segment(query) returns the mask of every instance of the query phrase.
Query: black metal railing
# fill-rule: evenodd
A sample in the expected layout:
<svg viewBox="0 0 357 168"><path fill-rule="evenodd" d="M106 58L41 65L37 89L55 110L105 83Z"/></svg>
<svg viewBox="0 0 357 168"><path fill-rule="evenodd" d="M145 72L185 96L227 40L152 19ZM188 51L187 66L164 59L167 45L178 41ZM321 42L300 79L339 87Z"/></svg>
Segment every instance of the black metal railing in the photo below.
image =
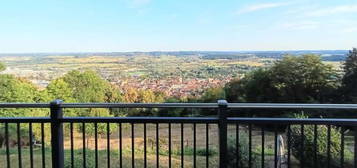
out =
<svg viewBox="0 0 357 168"><path fill-rule="evenodd" d="M62 103L59 99L48 104L44 103L40 104L8 103L0 104L0 109L15 108L39 108L50 109L50 117L0 117L0 122L3 126L1 132L5 148L0 154L4 155L2 166L7 167L51 167L55 168L72 167L140 167L219 167L223 168L230 167L344 167L357 167L357 130L357 119L289 118L273 118L229 117L230 111L250 109L320 109L357 110L357 105L351 104L276 104L254 103L228 103L224 100L220 100L216 103L175 103L147 104L135 103L131 104L119 103ZM213 109L217 111L217 116L209 117L64 117L63 110L72 108L184 108ZM27 144L24 143L22 125L27 125L28 134ZM36 124L40 135L35 137L33 131ZM187 135L187 125L191 126L191 135ZM94 146L90 147L89 141L93 140L94 135ZM50 136L50 143L46 143L46 136ZM188 144L187 138L192 139L192 144ZM92 128L91 133L88 132L88 127ZM106 149L101 151L103 144ZM50 151L51 159L47 156ZM49 135L45 135L47 128ZM127 151L125 147L131 146ZM112 126L116 127L114 132ZM15 125L14 129L9 128ZM11 140L15 135L16 139Z"/></svg>

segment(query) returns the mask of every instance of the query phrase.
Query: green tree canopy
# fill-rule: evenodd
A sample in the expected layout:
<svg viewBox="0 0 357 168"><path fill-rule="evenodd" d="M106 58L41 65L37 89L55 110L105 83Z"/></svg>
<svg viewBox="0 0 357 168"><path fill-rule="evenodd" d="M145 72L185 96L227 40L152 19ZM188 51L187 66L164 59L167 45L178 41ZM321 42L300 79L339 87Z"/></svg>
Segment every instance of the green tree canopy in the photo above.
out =
<svg viewBox="0 0 357 168"><path fill-rule="evenodd" d="M14 77L13 75L3 74L4 75L0 75L0 102L12 102L10 103L19 102L24 103L24 102L28 103L29 102L36 102L40 101L39 97L41 97L41 93L38 90L33 84L28 81L24 79ZM38 110L37 113L31 112L36 110L34 109L0 109L0 116L12 117L25 116L41 116L45 115L42 110Z"/></svg>
<svg viewBox="0 0 357 168"><path fill-rule="evenodd" d="M344 75L342 79L342 90L344 94L345 100L345 101L353 103L356 103L357 101L357 56L357 50L355 47L353 50L348 53L346 60L343 67L344 71Z"/></svg>
<svg viewBox="0 0 357 168"><path fill-rule="evenodd" d="M52 100L56 99L60 99L64 101L65 102L75 102L75 100L73 96L73 91L70 87L68 83L63 80L63 78L59 78L59 79L52 80L50 84L48 85L46 89L48 94L49 94Z"/></svg>
<svg viewBox="0 0 357 168"><path fill-rule="evenodd" d="M234 80L227 84L225 88L228 100L232 102L285 102L294 103L323 102L328 101L328 95L338 87L338 76L335 70L329 65L324 64L318 55L313 55L291 56L287 55L281 60L275 62L271 67L264 69L260 69L253 71L240 80Z"/></svg>
<svg viewBox="0 0 357 168"><path fill-rule="evenodd" d="M14 77L13 75L3 74L5 75L0 75L0 101L3 102L35 102L37 93L37 89L33 84L28 81L24 79Z"/></svg>
<svg viewBox="0 0 357 168"><path fill-rule="evenodd" d="M223 88L219 87L214 87L216 88L211 88L207 89L201 97L201 101L207 103L216 103L217 101L217 100L221 99L225 99L225 92Z"/></svg>
<svg viewBox="0 0 357 168"><path fill-rule="evenodd" d="M111 87L109 83L105 80L100 77L96 72L92 71L86 71L82 72L75 70L68 73L62 78L64 82L66 82L71 90L72 94L72 96L76 101L81 102L107 102L109 98L108 99L107 95L113 95L106 92L110 91L114 91L109 87Z"/></svg>

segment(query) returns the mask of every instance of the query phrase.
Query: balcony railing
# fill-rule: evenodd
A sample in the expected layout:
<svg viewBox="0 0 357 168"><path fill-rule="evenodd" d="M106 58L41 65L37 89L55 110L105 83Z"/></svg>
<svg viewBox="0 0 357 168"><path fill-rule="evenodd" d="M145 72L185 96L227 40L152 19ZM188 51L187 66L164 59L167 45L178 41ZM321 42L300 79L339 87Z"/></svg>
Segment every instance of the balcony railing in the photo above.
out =
<svg viewBox="0 0 357 168"><path fill-rule="evenodd" d="M232 111L243 111L247 109L326 109L349 110L357 109L357 105L351 104L276 104L254 103L228 103L224 99L214 103L167 103L153 104L133 103L129 104L123 103L62 103L59 99L49 103L28 104L22 103L6 103L0 104L0 109L43 108L50 110L50 117L0 117L4 142L4 161L1 167L51 167L55 168L72 167L101 167L149 167L153 165L157 167L274 167L322 167L321 161L325 162L323 167L357 167L357 130L357 119L289 118L271 118L229 117ZM64 117L63 110L73 108L158 108L173 109L177 108L212 109L217 111L217 116L209 117ZM27 138L28 145L24 145L24 134L21 130L24 124L28 130ZM35 139L33 132L35 123L39 125L40 135ZM247 136L247 146L240 145L243 131ZM188 145L185 138L187 131L191 132L192 144ZM319 143L324 143L326 147L325 154L321 155ZM104 128L104 138L98 138L99 132L99 127ZM128 131L129 143L124 140L124 130ZM111 126L117 126L117 134L115 139ZM191 153L186 153L186 146L192 146ZM94 140L94 146L90 147L87 140ZM128 151L124 149L124 143L128 143L130 147ZM76 136L75 125L82 131ZM50 164L45 154L51 152ZM307 138L312 139L312 144L305 144ZM101 152L100 144L105 146L105 153ZM94 158L89 158L88 152L93 151ZM35 149L38 149L39 157L34 157ZM86 127L92 127L94 132L89 133ZM45 129L50 129L50 135L45 135ZM298 138L292 133L298 129ZM333 130L338 130L339 136L334 135ZM50 142L46 143L46 136L50 136ZM16 137L15 143L10 141L11 137ZM318 139L323 135L327 136L325 140ZM344 156L349 150L352 156ZM209 151L217 148L216 154ZM29 152L28 157L25 157L25 150ZM191 126L191 130L187 130L187 125ZM338 143L333 143L334 139L338 139ZM14 129L10 129L10 125L15 126ZM154 134L153 138L149 138L150 134ZM77 142L79 134L81 142ZM297 138L300 143L296 146ZM244 149L248 153L241 153ZM93 159L94 164L88 159ZM140 126L140 132L136 132ZM143 140L138 143L137 139ZM308 149L313 152L307 153ZM335 156L336 150L339 154ZM271 145L271 149L266 148Z"/></svg>

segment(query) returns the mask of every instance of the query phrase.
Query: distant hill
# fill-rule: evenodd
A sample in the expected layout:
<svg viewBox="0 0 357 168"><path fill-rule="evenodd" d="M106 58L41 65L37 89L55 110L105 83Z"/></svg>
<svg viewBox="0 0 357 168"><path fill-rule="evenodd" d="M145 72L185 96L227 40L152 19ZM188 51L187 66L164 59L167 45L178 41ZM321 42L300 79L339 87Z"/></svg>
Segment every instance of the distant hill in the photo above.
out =
<svg viewBox="0 0 357 168"><path fill-rule="evenodd" d="M348 52L348 50L301 50L299 51L256 51L236 52L211 52L204 54L203 58L206 59L245 59L250 57L265 58L281 59L283 56L288 54L292 55L313 54L321 55L322 59L325 61L344 61Z"/></svg>
<svg viewBox="0 0 357 168"><path fill-rule="evenodd" d="M284 55L289 54L293 55L312 54L317 54L321 56L324 61L341 61L345 60L348 50L296 50L296 51L293 50L289 51L164 51L142 52L97 52L65 53L0 53L0 57L7 56L20 56L41 57L57 55L60 56L74 56L78 57L99 56L127 56L146 55L150 56L171 55L179 57L192 56L199 56L205 59L246 59L251 57L254 58L266 58L281 59Z"/></svg>

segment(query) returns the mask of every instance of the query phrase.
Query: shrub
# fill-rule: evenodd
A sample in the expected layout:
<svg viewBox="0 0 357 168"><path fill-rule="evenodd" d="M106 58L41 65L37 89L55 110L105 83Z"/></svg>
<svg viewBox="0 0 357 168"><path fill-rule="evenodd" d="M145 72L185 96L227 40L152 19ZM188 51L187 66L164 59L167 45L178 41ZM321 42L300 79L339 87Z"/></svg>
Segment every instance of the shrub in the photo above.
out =
<svg viewBox="0 0 357 168"><path fill-rule="evenodd" d="M75 159L73 167L76 168L83 167L83 159L82 154L83 156L82 150L74 150L74 153ZM86 167L95 167L95 162L94 153L95 151L86 149ZM70 151L66 149L65 158L66 156L64 166L66 168L70 168L72 167L71 162L70 155ZM101 154L102 156L103 151L98 151L100 156Z"/></svg>
<svg viewBox="0 0 357 168"><path fill-rule="evenodd" d="M302 142L304 145L303 153L305 158L303 161L305 167L313 167L314 165L315 144L314 143L314 127L316 126L310 125L304 125L304 131L303 142L301 136L301 126L293 125L291 128L291 144L292 154L301 162L301 158L300 151ZM328 156L327 155L328 131L328 127L324 125L318 125L317 128L317 141L316 145L317 153L317 167L327 167L327 160ZM331 125L330 158L330 166L336 168L341 167L340 162L341 144L340 135L341 137L340 128L335 127ZM351 151L345 148L345 167L349 167L352 163L350 159L352 155Z"/></svg>
<svg viewBox="0 0 357 168"><path fill-rule="evenodd" d="M238 153L239 159L239 163L240 167L248 167L249 161L249 151L248 142L249 142L247 133L240 131L239 136L239 142L238 147L239 151ZM236 136L230 136L228 139L228 147L227 145L228 151L228 167L235 167L237 163L236 157L237 159L236 146L237 148L236 141ZM258 161L258 156L257 154L253 152L253 148L251 153L252 159L252 167L260 167L260 162L256 162L257 159Z"/></svg>

